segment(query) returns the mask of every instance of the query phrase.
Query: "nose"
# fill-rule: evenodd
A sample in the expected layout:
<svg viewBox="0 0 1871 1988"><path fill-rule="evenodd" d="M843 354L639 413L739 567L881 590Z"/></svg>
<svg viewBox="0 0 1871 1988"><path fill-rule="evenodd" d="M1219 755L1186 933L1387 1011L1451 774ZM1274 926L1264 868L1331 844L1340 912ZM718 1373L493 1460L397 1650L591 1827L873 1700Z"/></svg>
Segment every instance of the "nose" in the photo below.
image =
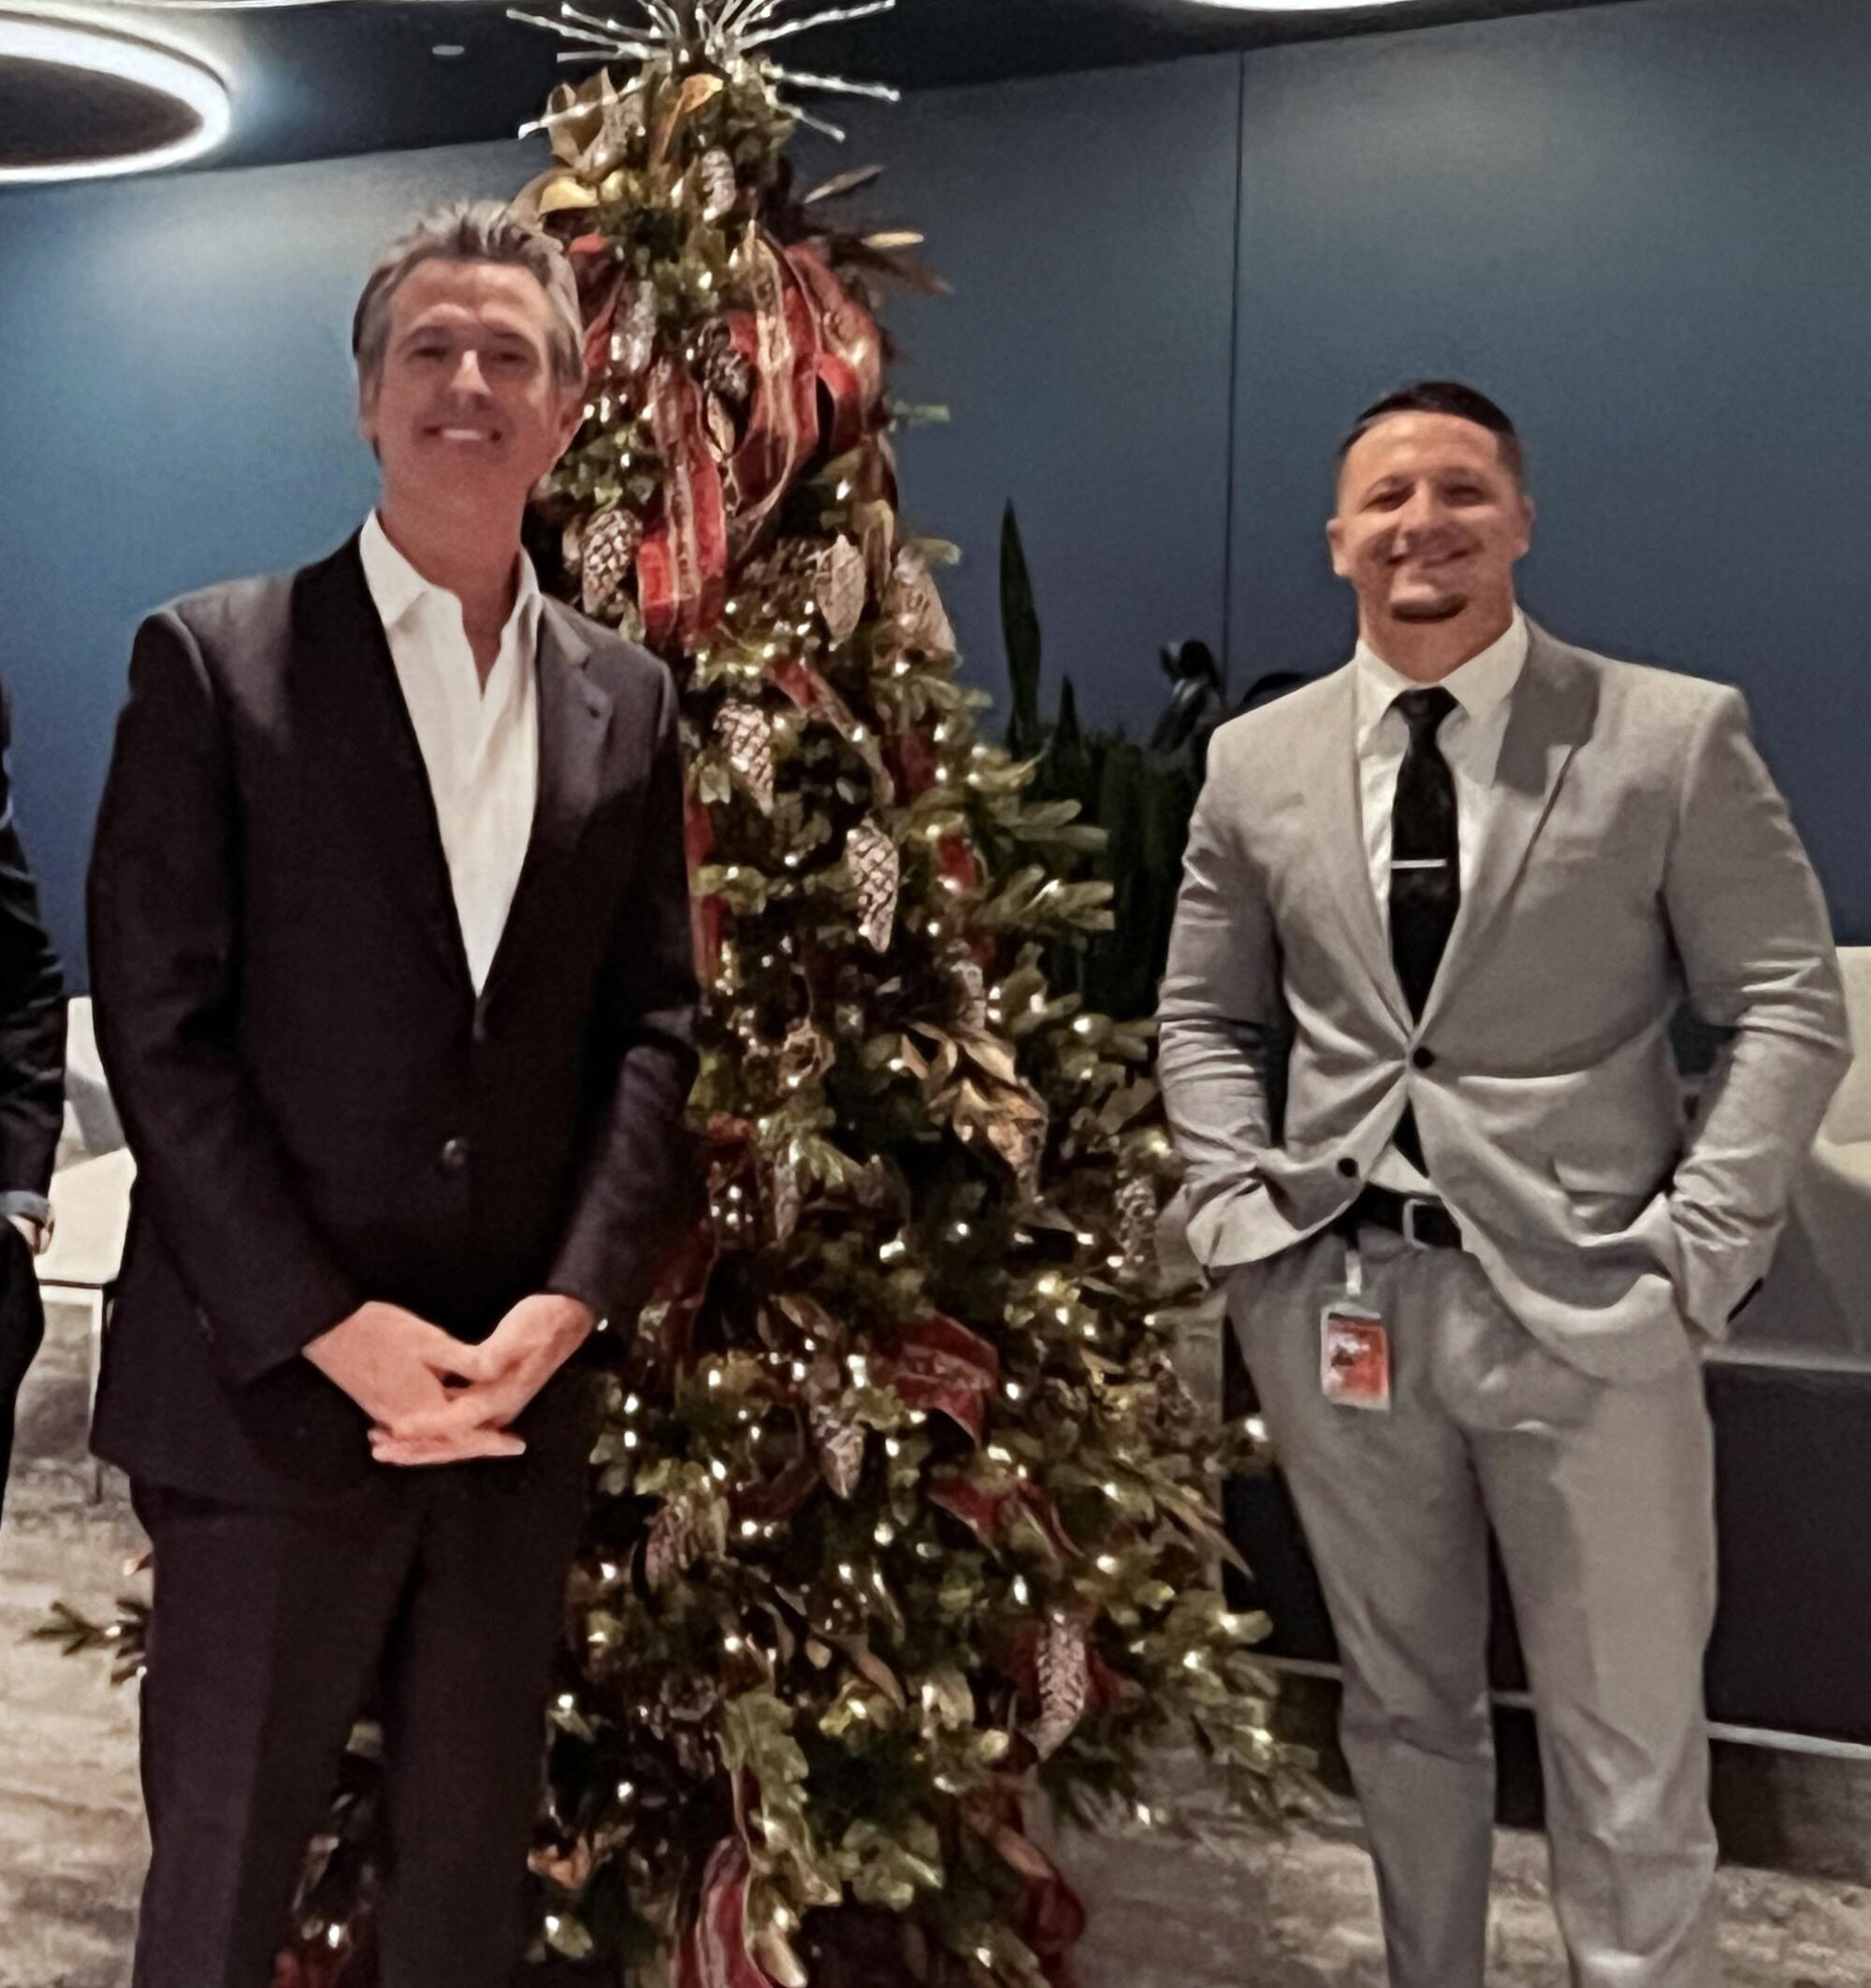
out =
<svg viewBox="0 0 1871 1988"><path fill-rule="evenodd" d="M486 379L478 354L471 347L460 352L450 388L457 394L475 398L484 396L487 390Z"/></svg>
<svg viewBox="0 0 1871 1988"><path fill-rule="evenodd" d="M1407 542L1429 535L1444 522L1444 508L1434 486L1426 482L1415 486L1397 515L1397 529L1400 537Z"/></svg>

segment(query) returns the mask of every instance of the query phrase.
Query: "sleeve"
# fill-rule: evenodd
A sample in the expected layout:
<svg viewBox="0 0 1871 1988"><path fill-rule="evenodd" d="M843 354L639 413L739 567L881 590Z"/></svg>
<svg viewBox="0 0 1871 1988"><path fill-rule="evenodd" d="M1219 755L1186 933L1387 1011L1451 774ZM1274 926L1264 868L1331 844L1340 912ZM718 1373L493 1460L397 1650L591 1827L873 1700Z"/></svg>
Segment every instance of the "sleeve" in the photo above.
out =
<svg viewBox="0 0 1871 1988"><path fill-rule="evenodd" d="M1246 851L1228 813L1229 759L1219 737L1210 754L1209 774L1193 817L1159 1009L1159 1076L1173 1136L1185 1168L1189 1247L1211 1271L1246 1258L1239 1217L1255 1198L1265 1198L1260 1156L1273 1137L1269 1084L1275 1057L1283 1052L1287 1030L1278 941L1264 875Z"/></svg>
<svg viewBox="0 0 1871 1988"><path fill-rule="evenodd" d="M619 1048L607 1102L597 1119L573 1209L545 1288L584 1300L602 1317L624 1322L642 1307L664 1246L692 1205L698 1179L685 1127L685 1110L698 1066L694 1037L697 998L684 828L685 803L674 685L665 670L661 675L654 752L643 816L644 850L631 887L620 894L603 973L602 994Z"/></svg>
<svg viewBox="0 0 1871 1988"><path fill-rule="evenodd" d="M10 715L0 692L0 1215L22 1214L43 1223L49 1212L47 1195L63 1120L66 1004L60 968L42 920L36 891L15 820L10 775Z"/></svg>
<svg viewBox="0 0 1871 1988"><path fill-rule="evenodd" d="M1681 1255L1679 1292L1692 1323L1719 1336L1764 1274L1778 1238L1794 1181L1850 1056L1849 1034L1828 914L1816 876L1774 782L1753 742L1744 700L1726 690L1714 700L1689 753L1664 883L1665 910L1693 1009L1727 1038L1704 1089L1671 1191L1671 1210Z"/></svg>
<svg viewBox="0 0 1871 1988"><path fill-rule="evenodd" d="M225 721L195 636L175 613L149 618L138 635L95 836L89 882L89 942L98 1046L138 1168L138 1193L191 1293L225 1372L237 1386L256 1381L358 1307L365 1295L338 1263L298 1198L288 1158L239 1055L236 1025L239 961L237 802Z"/></svg>

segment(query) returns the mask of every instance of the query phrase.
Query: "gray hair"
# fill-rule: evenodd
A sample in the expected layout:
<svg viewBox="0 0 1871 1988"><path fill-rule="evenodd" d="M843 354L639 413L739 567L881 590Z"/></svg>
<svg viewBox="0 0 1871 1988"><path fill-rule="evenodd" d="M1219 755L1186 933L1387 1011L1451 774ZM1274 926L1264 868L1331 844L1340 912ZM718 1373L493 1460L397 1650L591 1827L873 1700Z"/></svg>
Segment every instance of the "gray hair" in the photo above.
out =
<svg viewBox="0 0 1871 1988"><path fill-rule="evenodd" d="M387 349L392 300L405 280L423 261L492 262L524 268L541 284L554 311L550 350L555 377L564 385L581 385L585 378L582 316L574 276L564 252L553 239L519 219L509 207L493 200L448 205L424 215L383 254L366 283L353 319L352 348L360 380L369 384L380 375Z"/></svg>

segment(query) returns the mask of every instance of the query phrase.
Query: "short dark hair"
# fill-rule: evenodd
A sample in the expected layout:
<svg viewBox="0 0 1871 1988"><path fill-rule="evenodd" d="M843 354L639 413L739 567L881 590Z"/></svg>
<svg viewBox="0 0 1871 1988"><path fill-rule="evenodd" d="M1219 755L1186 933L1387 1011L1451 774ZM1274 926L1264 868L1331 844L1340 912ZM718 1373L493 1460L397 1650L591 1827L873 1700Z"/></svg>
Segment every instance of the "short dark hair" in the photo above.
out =
<svg viewBox="0 0 1871 1988"><path fill-rule="evenodd" d="M1443 380L1414 381L1379 399L1361 414L1338 448L1337 462L1341 469L1355 444L1380 421L1393 415L1411 413L1438 414L1466 420L1487 429L1496 437L1501 457L1519 486L1525 486L1525 452L1514 422L1492 399L1464 383Z"/></svg>

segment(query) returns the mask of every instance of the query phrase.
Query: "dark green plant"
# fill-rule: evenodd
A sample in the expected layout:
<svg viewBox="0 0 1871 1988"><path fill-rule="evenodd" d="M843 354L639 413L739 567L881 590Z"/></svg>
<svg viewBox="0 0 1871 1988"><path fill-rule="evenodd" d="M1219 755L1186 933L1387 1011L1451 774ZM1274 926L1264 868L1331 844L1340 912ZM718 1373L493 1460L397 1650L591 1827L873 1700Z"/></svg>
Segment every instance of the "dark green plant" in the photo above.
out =
<svg viewBox="0 0 1871 1988"><path fill-rule="evenodd" d="M1000 606L1013 706L1005 743L1014 758L1038 761L1032 793L1038 802L1074 805L1071 820L1093 829L1075 852L1061 855L1073 877L1098 879L1112 887L1113 929L1053 945L1045 963L1051 983L1074 990L1093 1009L1130 1022L1152 1016L1167 953L1181 862L1197 786L1185 768L1158 762L1120 730L1085 731L1080 721L1072 678L1063 678L1057 717L1049 727L1038 715L1044 644L1016 512L1009 502L1003 520Z"/></svg>

